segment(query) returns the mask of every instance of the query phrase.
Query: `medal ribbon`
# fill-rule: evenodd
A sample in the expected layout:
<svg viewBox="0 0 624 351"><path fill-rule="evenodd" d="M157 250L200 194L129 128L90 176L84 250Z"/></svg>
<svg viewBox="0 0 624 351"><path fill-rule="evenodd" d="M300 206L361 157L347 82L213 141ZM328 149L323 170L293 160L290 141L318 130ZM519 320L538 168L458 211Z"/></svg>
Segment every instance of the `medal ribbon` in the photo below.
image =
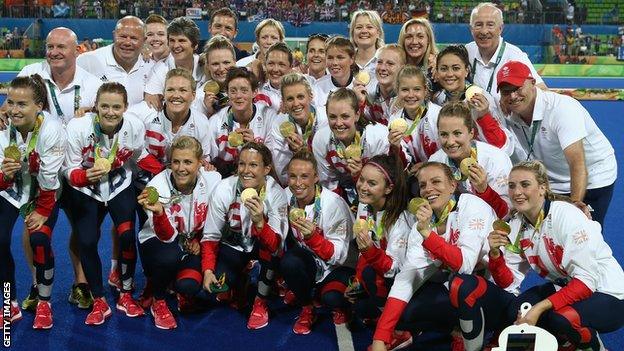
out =
<svg viewBox="0 0 624 351"><path fill-rule="evenodd" d="M431 227L436 228L440 225L445 222L448 217L450 213L454 208L456 204L456 200L453 198L451 198L446 205L442 213L439 218L440 219L435 218L437 217L434 212L431 218Z"/></svg>
<svg viewBox="0 0 624 351"><path fill-rule="evenodd" d="M93 126L96 137L96 143L94 151L95 155L94 159L104 158L101 155L101 141L104 138L100 123L99 115L96 115L93 121ZM119 133L116 133L109 155L106 158L110 163L112 165L114 161L119 147L118 143Z"/></svg>
<svg viewBox="0 0 624 351"><path fill-rule="evenodd" d="M321 193L321 187L317 184L315 187L315 194L313 210L313 222L316 226L318 223L318 218L320 217L321 209L321 201L320 197ZM291 200L290 204L291 208L298 208L296 199L294 195L291 198ZM305 209L304 207L304 211L305 213ZM306 212L306 216L307 218L307 214Z"/></svg>
<svg viewBox="0 0 624 351"><path fill-rule="evenodd" d="M459 165L454 161L450 158L447 158L448 162L447 163L450 168L451 168L453 175L454 179L458 181L464 181L468 179L468 177L462 174ZM478 160L477 157L477 152L476 143L472 140L471 145L470 157L475 158L473 159Z"/></svg>

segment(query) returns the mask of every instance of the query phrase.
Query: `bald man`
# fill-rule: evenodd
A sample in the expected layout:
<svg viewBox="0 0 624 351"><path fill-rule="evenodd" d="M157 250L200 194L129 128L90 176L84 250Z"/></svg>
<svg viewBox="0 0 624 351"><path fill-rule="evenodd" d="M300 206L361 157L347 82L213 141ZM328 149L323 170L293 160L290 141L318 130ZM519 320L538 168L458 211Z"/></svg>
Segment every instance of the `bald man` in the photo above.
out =
<svg viewBox="0 0 624 351"><path fill-rule="evenodd" d="M153 64L140 58L145 38L145 25L141 19L133 16L126 16L118 21L113 32L113 44L80 55L77 60L78 65L94 75L104 82L111 81L117 82L125 86L128 93L128 104L132 105L143 101L143 92Z"/></svg>
<svg viewBox="0 0 624 351"><path fill-rule="evenodd" d="M78 43L76 35L72 30L64 27L59 27L52 30L46 38L46 61L27 65L19 72L18 76L28 76L36 73L42 76L47 85L49 102L51 115L58 117L65 124L76 115L81 116L94 106L96 94L101 82L93 75L76 65L76 60L78 56Z"/></svg>

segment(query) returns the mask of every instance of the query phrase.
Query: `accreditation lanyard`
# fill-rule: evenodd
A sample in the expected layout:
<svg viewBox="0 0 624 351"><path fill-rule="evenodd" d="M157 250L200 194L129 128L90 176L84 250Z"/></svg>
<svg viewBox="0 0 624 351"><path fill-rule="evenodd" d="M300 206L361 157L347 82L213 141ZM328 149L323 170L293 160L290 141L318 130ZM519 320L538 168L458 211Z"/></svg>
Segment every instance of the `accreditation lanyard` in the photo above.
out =
<svg viewBox="0 0 624 351"><path fill-rule="evenodd" d="M64 115L59 103L55 92L55 88L51 81L48 80L47 82L55 109L58 116L62 118ZM80 99L80 85L74 85L74 108L73 112L75 113L79 109Z"/></svg>
<svg viewBox="0 0 624 351"><path fill-rule="evenodd" d="M495 73L496 68L500 62L504 53L504 51L506 47L506 42L504 41L503 40L498 54L495 61L486 91L490 94L491 90ZM478 59L474 58L472 67L473 81L476 74L476 68L477 60Z"/></svg>
<svg viewBox="0 0 624 351"><path fill-rule="evenodd" d="M529 160L531 156L534 152L534 147L535 139L537 132L540 128L542 120L537 120L532 123L532 127L530 140L526 132L524 126L522 126L522 130L528 145L529 151L527 155L527 161Z"/></svg>

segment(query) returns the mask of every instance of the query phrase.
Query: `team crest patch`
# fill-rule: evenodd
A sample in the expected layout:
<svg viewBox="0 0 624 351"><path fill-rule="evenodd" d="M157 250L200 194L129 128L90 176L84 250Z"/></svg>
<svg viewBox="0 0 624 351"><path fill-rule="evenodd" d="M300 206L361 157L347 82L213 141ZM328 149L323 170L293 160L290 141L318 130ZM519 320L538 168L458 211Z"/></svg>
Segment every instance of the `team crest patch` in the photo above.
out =
<svg viewBox="0 0 624 351"><path fill-rule="evenodd" d="M579 230L581 231L575 233L573 236L574 241L576 245L580 245L588 241L588 236L585 230Z"/></svg>
<svg viewBox="0 0 624 351"><path fill-rule="evenodd" d="M472 230L480 230L484 228L485 226L484 220L481 218L474 218L476 219L471 219L469 222L469 228Z"/></svg>

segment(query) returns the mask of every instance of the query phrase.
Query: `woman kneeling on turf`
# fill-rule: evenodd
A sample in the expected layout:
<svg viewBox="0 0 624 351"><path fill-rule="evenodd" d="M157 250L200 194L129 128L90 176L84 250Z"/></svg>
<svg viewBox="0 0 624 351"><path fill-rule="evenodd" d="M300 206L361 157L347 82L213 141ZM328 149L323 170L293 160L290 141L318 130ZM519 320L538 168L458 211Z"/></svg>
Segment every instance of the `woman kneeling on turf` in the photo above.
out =
<svg viewBox="0 0 624 351"><path fill-rule="evenodd" d="M178 308L181 312L187 307L192 307L188 303L202 288L201 262L199 241L206 218L209 199L221 178L217 172L211 171L207 172L202 169L203 151L200 142L190 136L181 136L172 141L169 158L171 163L169 167L154 177L138 197L138 202L147 210L148 219L143 228L139 233L140 251L144 268L150 277L153 296L151 312L154 317L156 327L163 329L172 329L177 327L175 319L169 310L164 299L167 286L175 279L175 288L178 293Z"/></svg>

